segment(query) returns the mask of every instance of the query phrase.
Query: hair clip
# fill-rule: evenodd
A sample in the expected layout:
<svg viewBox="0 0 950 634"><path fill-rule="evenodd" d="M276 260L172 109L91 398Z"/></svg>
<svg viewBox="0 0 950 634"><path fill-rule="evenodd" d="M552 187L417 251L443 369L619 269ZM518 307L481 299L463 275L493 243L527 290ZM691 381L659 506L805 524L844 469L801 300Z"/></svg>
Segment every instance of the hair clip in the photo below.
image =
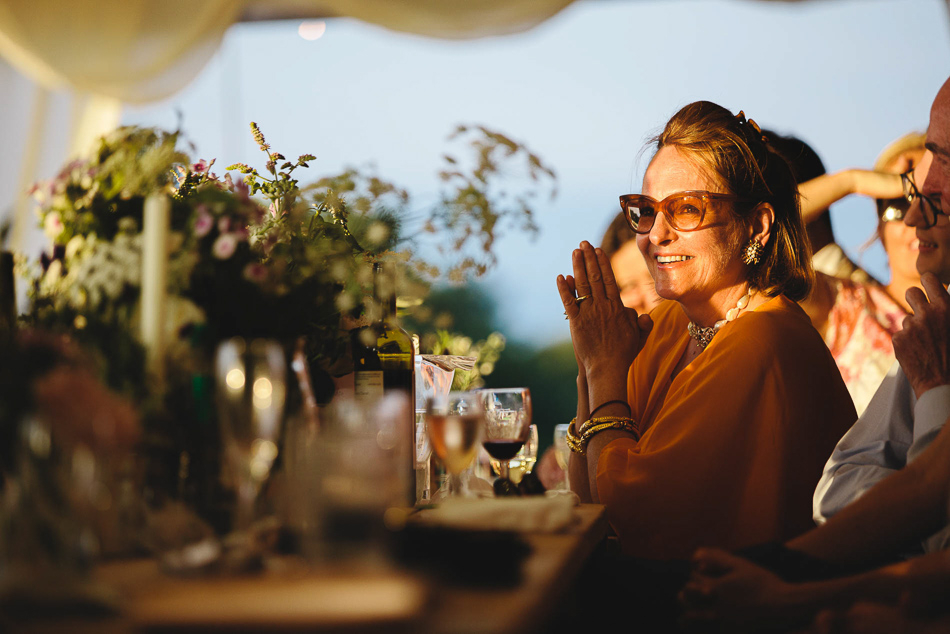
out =
<svg viewBox="0 0 950 634"><path fill-rule="evenodd" d="M747 119L744 114L744 111L740 110L735 116L740 125L747 124L752 128L759 137L763 144L768 144L768 138L762 131L759 125L752 119Z"/></svg>

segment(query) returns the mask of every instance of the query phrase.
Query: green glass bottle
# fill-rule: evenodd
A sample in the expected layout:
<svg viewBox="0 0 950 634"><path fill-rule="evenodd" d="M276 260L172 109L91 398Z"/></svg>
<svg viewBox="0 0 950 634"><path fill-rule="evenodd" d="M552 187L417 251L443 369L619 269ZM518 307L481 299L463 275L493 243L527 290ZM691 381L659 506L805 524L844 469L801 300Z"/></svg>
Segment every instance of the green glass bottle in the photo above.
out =
<svg viewBox="0 0 950 634"><path fill-rule="evenodd" d="M401 392L405 397L405 420L400 420L400 430L404 430L407 437L400 445L405 444L405 453L406 504L415 504L414 417L414 347L410 335L398 325L396 314L396 297L394 276L377 262L374 266L374 294L378 317L369 325L354 331L351 338L356 398L372 401L394 392Z"/></svg>

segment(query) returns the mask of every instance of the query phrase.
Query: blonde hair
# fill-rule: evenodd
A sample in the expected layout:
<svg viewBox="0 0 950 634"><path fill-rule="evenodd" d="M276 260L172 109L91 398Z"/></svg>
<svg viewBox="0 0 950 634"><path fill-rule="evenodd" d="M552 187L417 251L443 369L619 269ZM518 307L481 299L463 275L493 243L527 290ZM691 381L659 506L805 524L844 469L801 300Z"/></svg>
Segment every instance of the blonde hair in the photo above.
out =
<svg viewBox="0 0 950 634"><path fill-rule="evenodd" d="M729 193L755 202L751 205L738 203L731 209L737 221L749 226L760 203L769 203L775 212L770 241L765 246L762 261L748 270L748 282L769 296L784 295L797 302L808 296L814 279L810 250L800 212L797 182L787 161L766 142L761 130L752 120L747 121L742 113L735 115L723 107L709 101L697 101L684 107L673 116L659 135L652 140L657 150L671 145L691 156Z"/></svg>

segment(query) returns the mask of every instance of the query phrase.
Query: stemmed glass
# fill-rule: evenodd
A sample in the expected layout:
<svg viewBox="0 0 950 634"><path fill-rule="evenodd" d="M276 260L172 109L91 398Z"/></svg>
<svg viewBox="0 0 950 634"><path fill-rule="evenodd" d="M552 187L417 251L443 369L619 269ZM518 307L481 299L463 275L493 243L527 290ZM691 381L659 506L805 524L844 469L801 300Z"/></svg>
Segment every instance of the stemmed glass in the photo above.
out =
<svg viewBox="0 0 950 634"><path fill-rule="evenodd" d="M228 464L232 472L237 490L237 502L233 529L238 532L248 529L255 519L257 498L278 453L277 443L286 390L286 360L283 349L277 342L270 340L253 340L248 343L239 337L219 343L216 356L216 395L221 433Z"/></svg>
<svg viewBox="0 0 950 634"><path fill-rule="evenodd" d="M526 388L500 388L498 389L485 389L478 392L485 411L485 435L483 445L491 457L498 461L500 478L510 479L510 462L518 453L529 438L532 411L530 391Z"/></svg>
<svg viewBox="0 0 950 634"><path fill-rule="evenodd" d="M426 425L431 444L432 450L441 461L448 474L447 490L437 492L437 497L458 497L461 493L461 483L459 475L470 466L475 456L484 423L484 409L478 394L471 392L451 392L446 396L434 396L427 401L426 412Z"/></svg>
<svg viewBox="0 0 950 634"><path fill-rule="evenodd" d="M569 462L570 450L567 443L568 424L557 424L554 429L554 439L553 441L557 463L564 473L562 481L557 488L561 491L565 491L570 489L569 482Z"/></svg>

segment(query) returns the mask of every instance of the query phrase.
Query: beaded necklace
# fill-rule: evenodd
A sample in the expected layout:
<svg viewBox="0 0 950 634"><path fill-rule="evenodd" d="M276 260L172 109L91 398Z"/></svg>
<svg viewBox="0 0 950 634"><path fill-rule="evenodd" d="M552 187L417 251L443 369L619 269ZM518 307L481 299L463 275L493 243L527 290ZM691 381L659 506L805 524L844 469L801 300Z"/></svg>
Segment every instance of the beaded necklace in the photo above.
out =
<svg viewBox="0 0 950 634"><path fill-rule="evenodd" d="M689 336L697 342L701 351L706 348L721 328L727 323L736 319L741 310L747 307L750 300L756 289L750 287L747 293L739 299L737 305L726 313L726 318L718 321L713 326L707 327L702 327L698 326L693 322L689 322L687 328Z"/></svg>

